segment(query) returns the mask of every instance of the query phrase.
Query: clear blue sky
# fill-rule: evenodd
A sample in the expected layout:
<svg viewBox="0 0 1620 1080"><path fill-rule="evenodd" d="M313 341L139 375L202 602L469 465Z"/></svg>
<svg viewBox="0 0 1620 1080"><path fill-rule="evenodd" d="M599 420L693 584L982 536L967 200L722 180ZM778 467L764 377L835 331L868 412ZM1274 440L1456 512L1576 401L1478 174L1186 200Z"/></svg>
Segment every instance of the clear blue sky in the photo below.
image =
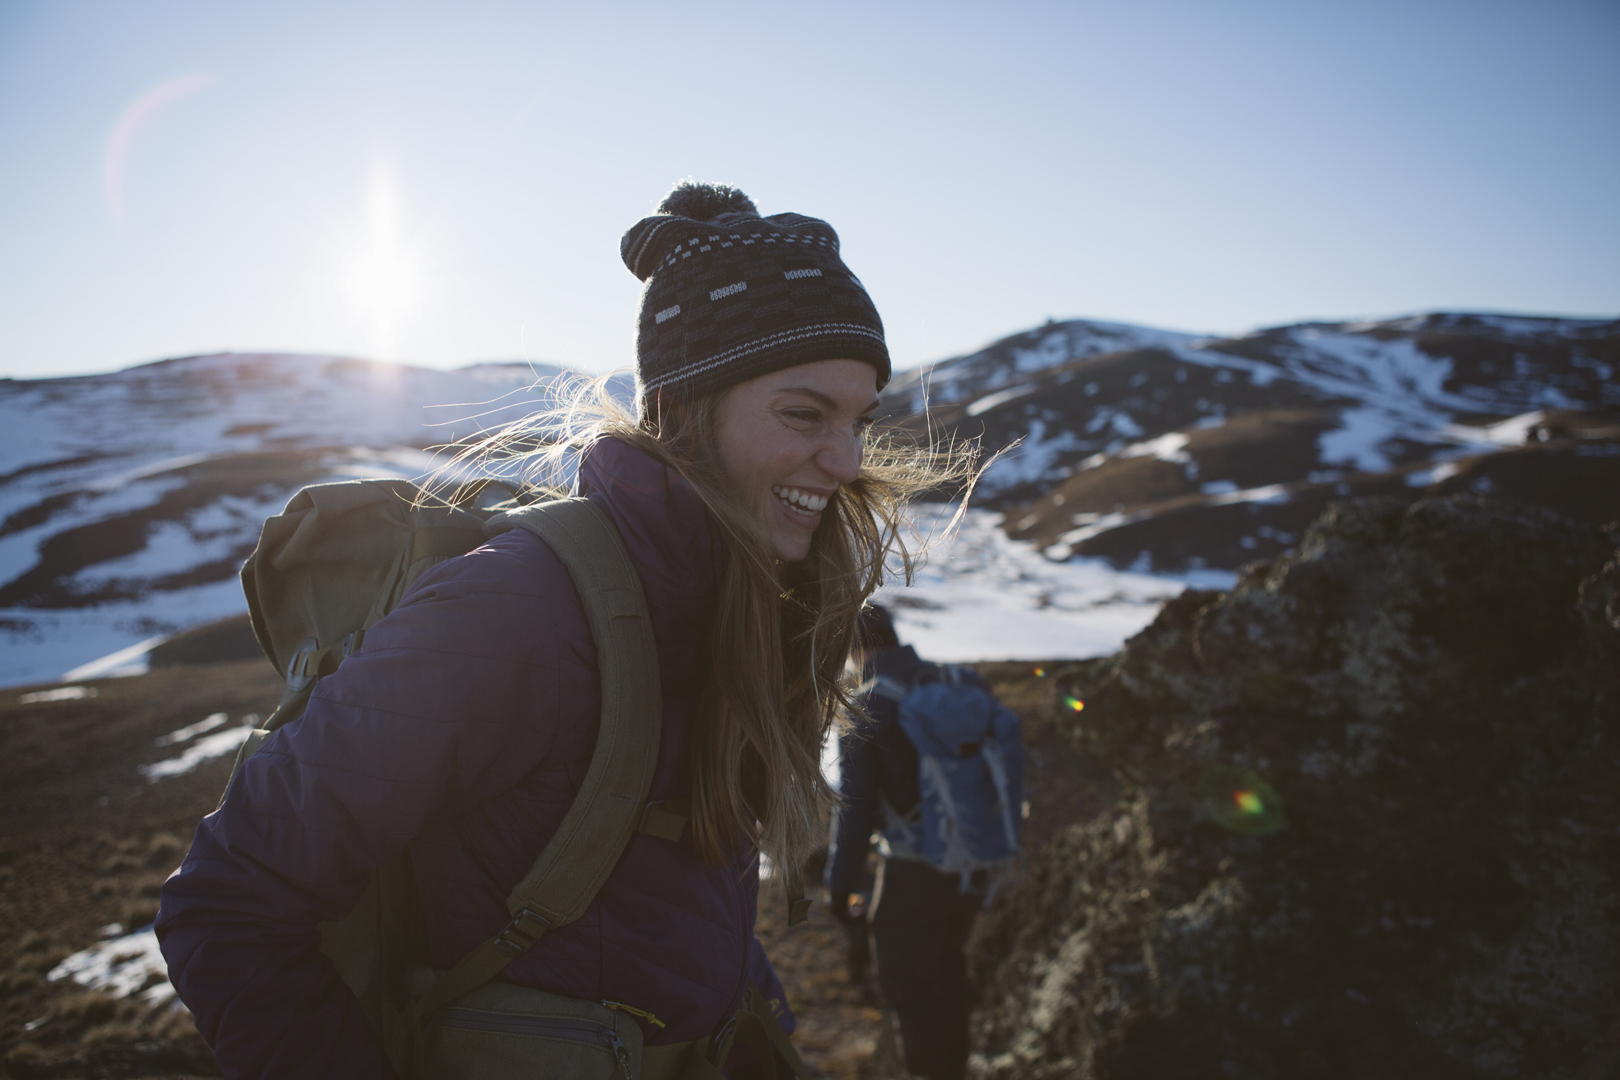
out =
<svg viewBox="0 0 1620 1080"><path fill-rule="evenodd" d="M618 237L682 176L737 183L768 213L793 210L829 218L878 304L900 367L943 358L1052 317L1091 317L1218 333L1278 322L1461 308L1612 316L1620 311L1620 4L1613 0L1245 2L674 4L5 1L0 18L0 376L105 371L160 357L226 349L337 352L447 367L485 359L550 359L600 371L630 362L638 284L618 260Z"/></svg>

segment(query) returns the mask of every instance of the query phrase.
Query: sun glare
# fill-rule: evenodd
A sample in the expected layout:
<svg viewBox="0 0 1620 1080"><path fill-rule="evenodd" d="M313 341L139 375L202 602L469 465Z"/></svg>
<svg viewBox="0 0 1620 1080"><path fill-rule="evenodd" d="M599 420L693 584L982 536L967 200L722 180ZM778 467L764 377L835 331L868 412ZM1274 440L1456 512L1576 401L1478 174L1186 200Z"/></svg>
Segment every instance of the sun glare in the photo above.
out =
<svg viewBox="0 0 1620 1080"><path fill-rule="evenodd" d="M405 213L397 182L389 170L379 167L373 174L367 191L364 228L360 229L344 262L343 282L351 303L366 325L369 352L376 357L396 357L406 321L425 293L423 258L405 223Z"/></svg>

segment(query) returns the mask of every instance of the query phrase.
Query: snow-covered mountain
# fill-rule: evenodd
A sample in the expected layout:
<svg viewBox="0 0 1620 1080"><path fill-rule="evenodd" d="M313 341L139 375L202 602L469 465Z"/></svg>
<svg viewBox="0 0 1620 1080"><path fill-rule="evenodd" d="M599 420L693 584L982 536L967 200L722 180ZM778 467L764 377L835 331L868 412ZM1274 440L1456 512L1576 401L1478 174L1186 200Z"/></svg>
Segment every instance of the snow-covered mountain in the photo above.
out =
<svg viewBox="0 0 1620 1080"><path fill-rule="evenodd" d="M1240 338L1203 338L1138 327L1082 321L1054 323L1000 341L979 352L906 373L885 392L890 415L921 427L920 409L934 429L982 437L990 450L1016 445L988 469L976 501L1008 512L1010 535L1035 542L1051 558L1104 555L1119 565L1230 568L1286 547L1332 498L1353 494L1403 495L1462 489L1499 494L1604 522L1620 515L1620 322L1439 313L1379 322L1302 324L1265 329Z"/></svg>
<svg viewBox="0 0 1620 1080"><path fill-rule="evenodd" d="M1099 321L1051 323L959 358L898 374L884 394L891 419L981 437L990 450L1014 446L989 468L955 556L941 552L919 590L894 596L903 622L938 655L965 660L1025 652L1043 658L1105 651L1189 580L1219 585L1241 562L1285 548L1333 497L1359 492L1417 496L1430 490L1487 490L1599 521L1620 516L1620 322L1435 314L1382 322L1286 325L1227 340ZM115 670L173 631L242 611L236 572L268 517L301 485L352 476L420 476L436 464L429 447L461 439L532 411L563 371L551 365L483 364L447 372L333 357L227 353L152 363L107 375L0 383L0 685L44 681L113 654L78 677ZM1000 625L997 644L965 625Z"/></svg>
<svg viewBox="0 0 1620 1080"><path fill-rule="evenodd" d="M461 439L530 412L562 371L554 365L484 364L447 372L337 357L261 354L224 354L160 361L105 375L39 380L0 380L0 629L6 636L0 683L52 679L71 667L186 626L243 610L235 574L256 541L260 524L304 484L348 477L419 475L434 466L428 447Z"/></svg>

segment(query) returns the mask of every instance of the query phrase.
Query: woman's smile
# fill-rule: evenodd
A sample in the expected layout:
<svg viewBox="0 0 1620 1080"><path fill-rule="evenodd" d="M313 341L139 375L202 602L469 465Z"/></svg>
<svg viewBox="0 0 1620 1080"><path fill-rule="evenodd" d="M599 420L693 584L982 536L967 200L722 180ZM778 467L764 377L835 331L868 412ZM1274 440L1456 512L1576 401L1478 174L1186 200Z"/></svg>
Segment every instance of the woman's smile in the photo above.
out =
<svg viewBox="0 0 1620 1080"><path fill-rule="evenodd" d="M791 509L807 514L815 514L824 509L830 499L830 495L819 495L793 487L784 487L780 485L772 485L772 492Z"/></svg>

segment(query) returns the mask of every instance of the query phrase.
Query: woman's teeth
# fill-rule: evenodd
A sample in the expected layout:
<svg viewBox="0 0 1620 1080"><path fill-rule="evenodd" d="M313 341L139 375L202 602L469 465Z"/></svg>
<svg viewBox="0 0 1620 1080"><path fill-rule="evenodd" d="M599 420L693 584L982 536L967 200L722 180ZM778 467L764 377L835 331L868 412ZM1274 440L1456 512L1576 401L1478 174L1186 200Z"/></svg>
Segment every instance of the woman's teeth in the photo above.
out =
<svg viewBox="0 0 1620 1080"><path fill-rule="evenodd" d="M828 497L818 496L801 491L796 488L773 485L771 490L778 498L792 509L807 514L817 513L824 509L828 503Z"/></svg>

